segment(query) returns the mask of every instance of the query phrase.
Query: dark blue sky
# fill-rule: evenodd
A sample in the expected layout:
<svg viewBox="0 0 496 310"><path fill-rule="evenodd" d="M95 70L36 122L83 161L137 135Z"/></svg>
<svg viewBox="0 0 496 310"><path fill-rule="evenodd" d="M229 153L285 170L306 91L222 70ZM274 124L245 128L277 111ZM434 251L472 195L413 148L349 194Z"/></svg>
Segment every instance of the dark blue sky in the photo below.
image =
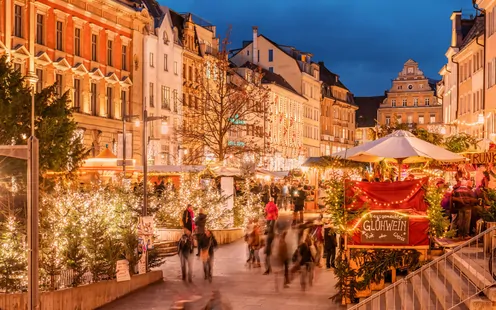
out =
<svg viewBox="0 0 496 310"><path fill-rule="evenodd" d="M217 33L222 39L231 24L230 48L240 47L243 40L252 40L252 26L257 25L261 34L282 45L289 45L314 54L314 61L323 60L328 68L339 75L346 86L357 96L365 96L380 95L390 87L391 79L395 78L405 62L410 58L418 62L421 69L430 78L439 79L438 72L446 60L444 55L450 43L451 35L451 23L450 16L452 11L461 9L468 14L474 13L471 0L422 0L408 1L386 0L269 0L159 0L162 5L166 5L177 12L191 12L217 26Z"/></svg>

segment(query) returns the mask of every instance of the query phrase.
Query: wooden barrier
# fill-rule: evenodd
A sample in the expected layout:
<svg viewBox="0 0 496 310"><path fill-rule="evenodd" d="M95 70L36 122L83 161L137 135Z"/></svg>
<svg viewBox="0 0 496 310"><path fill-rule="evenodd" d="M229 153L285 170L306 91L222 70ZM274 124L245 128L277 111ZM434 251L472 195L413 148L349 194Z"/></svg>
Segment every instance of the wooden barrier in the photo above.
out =
<svg viewBox="0 0 496 310"><path fill-rule="evenodd" d="M240 239L244 236L244 230L240 228L231 228L233 229L211 230L211 231L215 237L219 245L232 243ZM183 233L183 229L176 229L156 228L156 234L158 237L158 242L163 241L178 241Z"/></svg>
<svg viewBox="0 0 496 310"><path fill-rule="evenodd" d="M163 277L162 270L149 272L145 274L132 276L130 281L117 282L116 280L108 281L103 281L73 288L49 292L42 292L40 295L40 310L65 310L70 309L89 310L95 309L111 302L132 292L155 282L162 281ZM0 294L0 310L22 310L27 309L27 293L18 293L16 294Z"/></svg>

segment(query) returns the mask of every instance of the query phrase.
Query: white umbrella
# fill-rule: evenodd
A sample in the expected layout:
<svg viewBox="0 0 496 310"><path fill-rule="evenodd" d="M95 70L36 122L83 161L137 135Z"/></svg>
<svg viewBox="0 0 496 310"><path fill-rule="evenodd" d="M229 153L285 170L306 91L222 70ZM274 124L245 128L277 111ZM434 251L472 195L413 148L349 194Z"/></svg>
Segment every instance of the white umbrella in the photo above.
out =
<svg viewBox="0 0 496 310"><path fill-rule="evenodd" d="M418 138L408 131L399 130L382 138L330 155L332 156L355 161L366 162L379 162L383 160L399 163L411 163L424 162L432 159L444 162L462 162L467 160L461 155L451 152L441 147L432 144Z"/></svg>

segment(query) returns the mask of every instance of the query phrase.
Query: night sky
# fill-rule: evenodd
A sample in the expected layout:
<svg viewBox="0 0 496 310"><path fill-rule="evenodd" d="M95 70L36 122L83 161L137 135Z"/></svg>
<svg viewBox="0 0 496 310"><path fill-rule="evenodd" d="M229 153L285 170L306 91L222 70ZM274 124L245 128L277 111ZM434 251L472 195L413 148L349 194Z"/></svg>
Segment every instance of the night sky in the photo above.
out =
<svg viewBox="0 0 496 310"><path fill-rule="evenodd" d="M422 0L408 1L386 0L260 0L159 0L160 4L165 5L178 12L191 12L217 26L218 37L225 38L226 30L231 26L230 49L241 47L243 40L252 40L252 26L259 26L259 32L279 44L293 46L299 50L314 53L314 61L322 60L330 70L340 75L343 82L356 96L366 96L381 95L390 87L391 79L395 78L405 62L410 58L414 59L427 76L434 79L440 79L438 72L446 60L445 53L450 44L451 36L451 23L450 16L453 11L462 9L468 15L475 13L471 0Z"/></svg>

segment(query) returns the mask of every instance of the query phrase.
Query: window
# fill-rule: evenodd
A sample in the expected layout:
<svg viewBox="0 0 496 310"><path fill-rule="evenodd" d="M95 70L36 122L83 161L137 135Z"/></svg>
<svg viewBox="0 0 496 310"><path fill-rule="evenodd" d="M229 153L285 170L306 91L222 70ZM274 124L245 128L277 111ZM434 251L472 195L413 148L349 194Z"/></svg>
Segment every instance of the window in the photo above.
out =
<svg viewBox="0 0 496 310"><path fill-rule="evenodd" d="M419 115L418 122L420 124L424 124L425 120L424 122L424 116L423 115Z"/></svg>
<svg viewBox="0 0 496 310"><path fill-rule="evenodd" d="M168 55L166 54L164 54L164 71L168 71Z"/></svg>
<svg viewBox="0 0 496 310"><path fill-rule="evenodd" d="M174 112L178 112L177 108L178 104L177 102L178 100L178 92L177 90L173 90L173 108Z"/></svg>
<svg viewBox="0 0 496 310"><path fill-rule="evenodd" d="M127 105L126 103L127 99L127 94L125 90L121 90L121 106L122 116L126 115L126 111Z"/></svg>
<svg viewBox="0 0 496 310"><path fill-rule="evenodd" d="M405 107L407 106L407 99L403 99L402 102L402 106Z"/></svg>
<svg viewBox="0 0 496 310"><path fill-rule="evenodd" d="M431 114L430 117L430 123L436 123L436 116L433 114Z"/></svg>
<svg viewBox="0 0 496 310"><path fill-rule="evenodd" d="M41 92L41 91L43 87L43 70L41 69L36 69L36 75L38 79L36 85L36 92Z"/></svg>
<svg viewBox="0 0 496 310"><path fill-rule="evenodd" d="M81 56L81 29L79 28L75 28L75 32L74 37L75 38L74 53L77 56Z"/></svg>
<svg viewBox="0 0 496 310"><path fill-rule="evenodd" d="M274 72L274 68L273 67L269 67L269 72L273 72L272 73Z"/></svg>
<svg viewBox="0 0 496 310"><path fill-rule="evenodd" d="M409 124L413 124L413 115L407 115L407 123Z"/></svg>
<svg viewBox="0 0 496 310"><path fill-rule="evenodd" d="M407 72L409 74L413 74L413 68L412 67L408 67Z"/></svg>
<svg viewBox="0 0 496 310"><path fill-rule="evenodd" d="M22 65L19 63L14 63L14 70L15 70L21 73L22 75Z"/></svg>
<svg viewBox="0 0 496 310"><path fill-rule="evenodd" d="M154 107L154 85L153 83L149 83L149 95L150 103L150 107Z"/></svg>
<svg viewBox="0 0 496 310"><path fill-rule="evenodd" d="M45 16L41 14L37 14L36 19L36 43L42 45L44 44L44 18Z"/></svg>
<svg viewBox="0 0 496 310"><path fill-rule="evenodd" d="M429 98L425 98L425 106L429 106L430 105L430 101Z"/></svg>
<svg viewBox="0 0 496 310"><path fill-rule="evenodd" d="M268 60L269 62L273 62L273 51L274 50L270 49L268 51Z"/></svg>
<svg viewBox="0 0 496 310"><path fill-rule="evenodd" d="M91 60L93 61L97 61L97 38L98 38L96 34L92 34L91 39Z"/></svg>
<svg viewBox="0 0 496 310"><path fill-rule="evenodd" d="M78 79L74 79L74 88L73 105L76 109L77 112L80 107L81 89L81 81Z"/></svg>
<svg viewBox="0 0 496 310"><path fill-rule="evenodd" d="M107 42L107 65L112 66L112 55L113 41L109 40Z"/></svg>
<svg viewBox="0 0 496 310"><path fill-rule="evenodd" d="M121 67L122 65L122 70L126 70L127 72L127 47L126 45L122 45L122 63Z"/></svg>
<svg viewBox="0 0 496 310"><path fill-rule="evenodd" d="M402 86L401 85L396 88L401 90L402 88Z"/></svg>
<svg viewBox="0 0 496 310"><path fill-rule="evenodd" d="M97 84L95 83L91 83L90 89L91 95L91 99L90 97L91 102L91 106L90 107L92 116L93 115L97 115L97 100L98 96L97 91Z"/></svg>
<svg viewBox="0 0 496 310"><path fill-rule="evenodd" d="M150 67L154 67L154 54L152 53L149 54L149 59Z"/></svg>
<svg viewBox="0 0 496 310"><path fill-rule="evenodd" d="M386 116L385 121L386 125L390 125L391 121L390 123L390 116Z"/></svg>
<svg viewBox="0 0 496 310"><path fill-rule="evenodd" d="M392 99L391 101L392 107L396 107L396 99Z"/></svg>
<svg viewBox="0 0 496 310"><path fill-rule="evenodd" d="M56 74L55 77L55 81L56 93L59 97L62 96L63 92L63 76L60 74Z"/></svg>
<svg viewBox="0 0 496 310"><path fill-rule="evenodd" d="M174 74L177 75L178 75L178 65L177 61L174 61Z"/></svg>
<svg viewBox="0 0 496 310"><path fill-rule="evenodd" d="M161 89L161 109L170 109L170 88L165 86L162 86Z"/></svg>
<svg viewBox="0 0 496 310"><path fill-rule="evenodd" d="M408 87L409 90L413 89L413 85L411 84L409 84Z"/></svg>
<svg viewBox="0 0 496 310"><path fill-rule="evenodd" d="M112 116L112 105L113 95L113 91L112 87L107 87L107 95L106 112L106 116L109 118L113 117Z"/></svg>
<svg viewBox="0 0 496 310"><path fill-rule="evenodd" d="M23 12L23 7L19 5L15 5L14 8L14 14L15 12L14 21L14 36L21 38L22 38L22 27L23 23L22 16L23 18L22 10Z"/></svg>
<svg viewBox="0 0 496 310"><path fill-rule="evenodd" d="M400 124L402 123L402 117L401 116L397 116L397 123Z"/></svg>
<svg viewBox="0 0 496 310"><path fill-rule="evenodd" d="M414 98L414 107L417 107L418 105L418 98Z"/></svg>
<svg viewBox="0 0 496 310"><path fill-rule="evenodd" d="M62 51L63 45L63 25L62 21L56 21L56 49L60 51Z"/></svg>

